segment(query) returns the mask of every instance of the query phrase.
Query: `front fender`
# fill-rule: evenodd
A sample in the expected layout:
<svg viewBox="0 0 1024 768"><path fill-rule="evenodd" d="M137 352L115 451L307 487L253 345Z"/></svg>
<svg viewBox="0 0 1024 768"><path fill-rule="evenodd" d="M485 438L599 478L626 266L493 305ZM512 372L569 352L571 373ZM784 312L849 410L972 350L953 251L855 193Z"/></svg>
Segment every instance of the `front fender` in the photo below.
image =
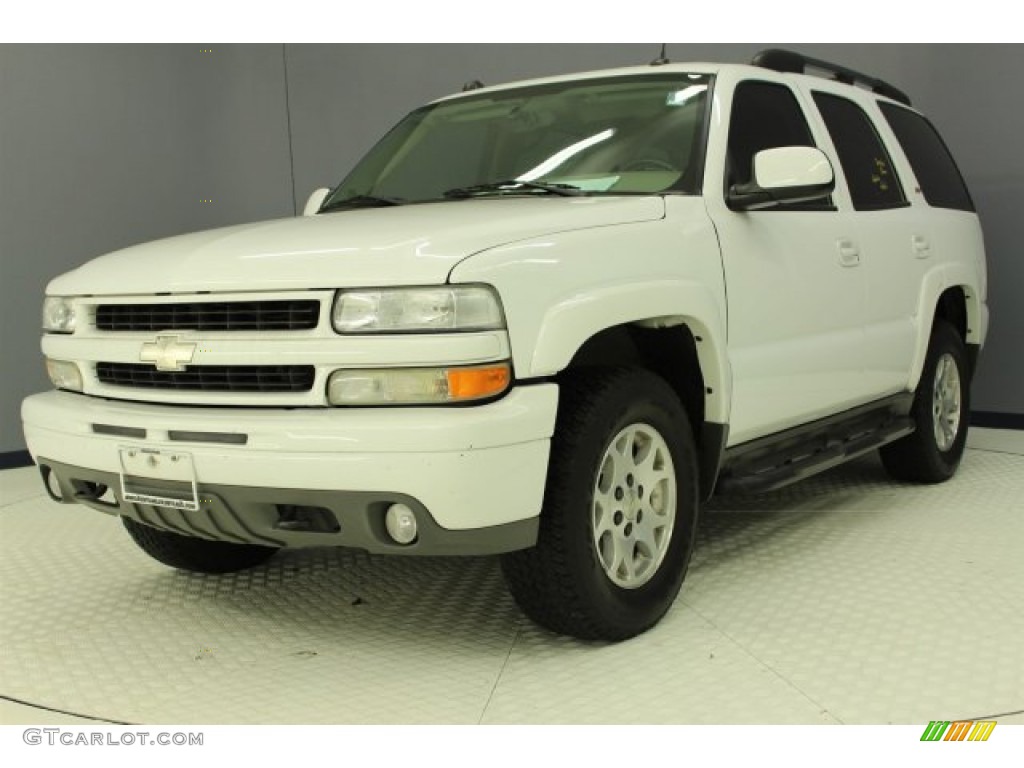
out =
<svg viewBox="0 0 1024 768"><path fill-rule="evenodd" d="M451 275L452 282L484 282L496 287L504 302L517 378L551 377L564 369L587 339L608 328L632 322L659 327L685 323L697 339L698 354L706 387L705 415L709 421L728 423L731 383L726 352L726 316L723 278L717 239L699 200L695 200L693 210L683 217L566 232L503 246L477 254L456 266Z"/></svg>
<svg viewBox="0 0 1024 768"><path fill-rule="evenodd" d="M619 325L636 323L651 327L667 327L686 324L693 335L706 388L705 401L706 419L722 423L727 422L730 382L724 345L715 341L724 339L725 329L711 293L706 286L682 280L661 280L598 288L566 299L552 307L544 314L530 365L531 375L548 376L563 370L586 341L601 331Z"/></svg>

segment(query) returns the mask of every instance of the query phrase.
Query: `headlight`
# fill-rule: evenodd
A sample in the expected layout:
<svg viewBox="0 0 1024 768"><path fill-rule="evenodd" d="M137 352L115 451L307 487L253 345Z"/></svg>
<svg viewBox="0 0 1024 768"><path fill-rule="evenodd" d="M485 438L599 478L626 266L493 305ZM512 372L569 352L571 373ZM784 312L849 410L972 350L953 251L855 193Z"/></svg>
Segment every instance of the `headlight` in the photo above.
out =
<svg viewBox="0 0 1024 768"><path fill-rule="evenodd" d="M377 333L472 331L496 329L504 327L504 319L498 298L492 289L482 286L440 286L428 288L409 288L366 290L343 290L338 292L333 307L332 318L335 331L346 334Z"/></svg>
<svg viewBox="0 0 1024 768"><path fill-rule="evenodd" d="M507 389L512 378L509 363L492 363L482 366L443 368L401 368L358 370L336 370L328 379L328 400L332 405L349 406L433 404L467 402L499 395Z"/></svg>
<svg viewBox="0 0 1024 768"><path fill-rule="evenodd" d="M76 323L76 312L70 299L61 297L46 297L43 306L42 326L44 331L60 333L72 333Z"/></svg>
<svg viewBox="0 0 1024 768"><path fill-rule="evenodd" d="M48 375L55 388L81 392L83 388L83 382L81 373L76 363L68 361L55 360L46 358L46 367Z"/></svg>

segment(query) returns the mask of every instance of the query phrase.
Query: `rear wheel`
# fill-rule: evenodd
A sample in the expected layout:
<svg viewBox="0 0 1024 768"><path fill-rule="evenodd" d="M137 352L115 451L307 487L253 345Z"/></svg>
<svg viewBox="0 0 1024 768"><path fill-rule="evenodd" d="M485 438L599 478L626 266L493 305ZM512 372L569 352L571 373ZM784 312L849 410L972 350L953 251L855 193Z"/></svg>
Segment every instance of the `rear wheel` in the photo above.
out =
<svg viewBox="0 0 1024 768"><path fill-rule="evenodd" d="M935 324L911 413L916 428L914 433L880 449L883 465L893 478L904 481L927 483L938 483L949 479L957 470L965 448L969 416L969 372L963 339L951 325L941 320Z"/></svg>
<svg viewBox="0 0 1024 768"><path fill-rule="evenodd" d="M258 565L266 561L277 552L276 548L253 545L213 541L185 536L157 529L122 516L124 526L135 543L147 554L161 563L176 568L195 572L212 574L233 572Z"/></svg>
<svg viewBox="0 0 1024 768"><path fill-rule="evenodd" d="M513 597L529 617L546 628L585 639L624 640L653 626L670 608L683 581L694 542L698 503L696 452L688 417L674 391L660 378L642 369L590 369L564 377L537 546L503 556L502 568Z"/></svg>

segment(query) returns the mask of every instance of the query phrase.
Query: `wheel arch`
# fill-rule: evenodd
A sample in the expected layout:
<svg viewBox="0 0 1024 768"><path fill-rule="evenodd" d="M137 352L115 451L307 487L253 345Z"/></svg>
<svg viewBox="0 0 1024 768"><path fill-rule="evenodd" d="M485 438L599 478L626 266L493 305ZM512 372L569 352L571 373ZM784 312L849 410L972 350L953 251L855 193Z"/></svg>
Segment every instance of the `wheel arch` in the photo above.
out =
<svg viewBox="0 0 1024 768"><path fill-rule="evenodd" d="M625 286L614 286L575 296L550 308L543 319L530 361L530 375L535 377L556 376L576 362L587 345L592 350L597 346L607 347L610 341L642 330L667 331L664 335L654 334L671 349L673 342L685 348L692 341L694 354L690 367L699 373L704 392L702 414L704 419L723 424L728 423L731 388L725 345L725 328L714 300L705 287L680 281L659 281Z"/></svg>
<svg viewBox="0 0 1024 768"><path fill-rule="evenodd" d="M927 276L924 282L919 307L919 331L908 384L910 390L916 389L922 372L930 338L936 323L941 321L949 323L963 340L968 350L968 359L972 375L977 352L984 340L987 320L979 289L974 286L967 269L957 264L949 264L943 269L934 271Z"/></svg>
<svg viewBox="0 0 1024 768"><path fill-rule="evenodd" d="M707 379L701 359L702 346L709 341L699 332L695 332L685 317L647 319L607 327L590 336L576 351L560 373L576 372L587 367L629 366L650 370L667 382L679 398L692 425L698 452L701 493L702 498L710 498L719 471L727 437L727 425L709 418L708 403L715 394L717 379Z"/></svg>

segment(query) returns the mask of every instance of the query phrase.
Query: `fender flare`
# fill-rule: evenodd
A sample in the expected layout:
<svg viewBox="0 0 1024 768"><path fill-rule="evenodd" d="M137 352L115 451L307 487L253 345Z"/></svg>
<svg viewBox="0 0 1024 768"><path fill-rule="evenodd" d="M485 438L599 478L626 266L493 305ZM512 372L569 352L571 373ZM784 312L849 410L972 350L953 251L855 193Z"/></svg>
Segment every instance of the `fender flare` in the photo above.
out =
<svg viewBox="0 0 1024 768"><path fill-rule="evenodd" d="M530 363L530 376L553 376L567 367L575 354L589 338L612 327L633 324L656 328L685 324L693 334L705 384L705 417L708 422L728 423L731 400L731 373L726 354L726 335L725 322L711 293L706 287L696 282L676 280L659 280L601 287L568 297L550 307L545 313Z"/></svg>
<svg viewBox="0 0 1024 768"><path fill-rule="evenodd" d="M907 387L912 391L916 390L923 368L940 296L949 288L960 287L964 294L966 306L967 330L966 344L980 344L984 341L987 319L980 298L980 291L975 287L976 275L968 265L957 263L946 263L928 273L923 279L916 319L918 328L917 339Z"/></svg>

